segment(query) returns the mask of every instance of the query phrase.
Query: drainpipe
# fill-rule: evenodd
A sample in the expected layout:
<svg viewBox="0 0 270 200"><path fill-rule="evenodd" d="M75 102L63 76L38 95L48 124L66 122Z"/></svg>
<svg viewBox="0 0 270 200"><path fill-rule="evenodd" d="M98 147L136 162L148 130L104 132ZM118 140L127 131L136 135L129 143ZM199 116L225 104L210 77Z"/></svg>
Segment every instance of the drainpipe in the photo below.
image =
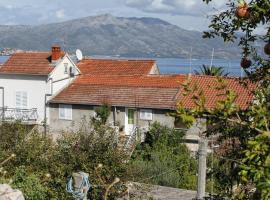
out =
<svg viewBox="0 0 270 200"><path fill-rule="evenodd" d="M0 87L0 88L2 91L2 122L4 122L5 116L5 111L4 104L5 106L4 99L4 87Z"/></svg>
<svg viewBox="0 0 270 200"><path fill-rule="evenodd" d="M47 103L48 97L52 96L53 92L53 89L52 78L49 78L50 83L51 85L51 89L50 94L45 94L44 110L45 114L44 112L44 134L47 135Z"/></svg>
<svg viewBox="0 0 270 200"><path fill-rule="evenodd" d="M113 121L115 127L116 125L116 106L114 106L113 115Z"/></svg>

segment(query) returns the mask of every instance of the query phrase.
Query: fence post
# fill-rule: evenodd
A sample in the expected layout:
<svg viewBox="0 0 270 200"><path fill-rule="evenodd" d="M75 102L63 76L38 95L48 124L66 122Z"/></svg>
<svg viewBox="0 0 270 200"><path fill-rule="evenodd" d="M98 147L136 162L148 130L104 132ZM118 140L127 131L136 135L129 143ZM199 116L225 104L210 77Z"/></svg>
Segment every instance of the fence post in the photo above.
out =
<svg viewBox="0 0 270 200"><path fill-rule="evenodd" d="M206 168L207 170L206 163L207 149L208 143L207 139L203 138L202 138L199 144L199 149L198 153L199 155L199 163L198 174L197 191L197 200L201 200L204 199L205 195L206 179Z"/></svg>

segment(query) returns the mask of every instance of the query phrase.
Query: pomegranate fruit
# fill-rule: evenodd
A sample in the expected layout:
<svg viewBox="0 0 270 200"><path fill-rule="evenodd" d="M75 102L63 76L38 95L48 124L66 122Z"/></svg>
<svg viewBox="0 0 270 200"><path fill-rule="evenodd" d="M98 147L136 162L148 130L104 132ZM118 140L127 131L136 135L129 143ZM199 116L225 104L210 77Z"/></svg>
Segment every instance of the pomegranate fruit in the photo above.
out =
<svg viewBox="0 0 270 200"><path fill-rule="evenodd" d="M243 59L242 57L241 63L241 67L244 69L246 69L250 67L252 63L250 59L246 57L244 57Z"/></svg>

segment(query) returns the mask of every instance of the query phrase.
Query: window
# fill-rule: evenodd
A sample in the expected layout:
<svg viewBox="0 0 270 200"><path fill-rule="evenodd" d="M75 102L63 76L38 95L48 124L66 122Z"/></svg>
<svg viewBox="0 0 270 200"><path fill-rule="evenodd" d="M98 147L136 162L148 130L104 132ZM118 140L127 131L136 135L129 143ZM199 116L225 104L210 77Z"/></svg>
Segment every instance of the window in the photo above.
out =
<svg viewBox="0 0 270 200"><path fill-rule="evenodd" d="M134 124L135 122L134 118L135 110L133 109L128 109L128 124Z"/></svg>
<svg viewBox="0 0 270 200"><path fill-rule="evenodd" d="M59 104L59 119L68 120L72 120L72 105L63 104Z"/></svg>
<svg viewBox="0 0 270 200"><path fill-rule="evenodd" d="M64 69L65 69L64 73L67 74L68 74L68 63L64 63Z"/></svg>
<svg viewBox="0 0 270 200"><path fill-rule="evenodd" d="M152 115L152 110L150 109L141 109L140 112L140 119L143 120L147 120L151 121L153 116Z"/></svg>
<svg viewBox="0 0 270 200"><path fill-rule="evenodd" d="M16 96L15 105L16 108L25 109L27 109L28 105L28 96L27 92L23 91L16 91L16 95L14 96Z"/></svg>

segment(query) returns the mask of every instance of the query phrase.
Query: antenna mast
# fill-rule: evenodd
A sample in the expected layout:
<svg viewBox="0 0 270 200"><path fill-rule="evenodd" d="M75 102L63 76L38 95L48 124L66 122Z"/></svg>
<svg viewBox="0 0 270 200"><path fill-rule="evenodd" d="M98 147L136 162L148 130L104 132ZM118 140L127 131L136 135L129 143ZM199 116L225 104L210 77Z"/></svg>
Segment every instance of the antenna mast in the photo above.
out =
<svg viewBox="0 0 270 200"><path fill-rule="evenodd" d="M210 71L212 69L214 56L214 49L213 47L212 52L211 58Z"/></svg>
<svg viewBox="0 0 270 200"><path fill-rule="evenodd" d="M190 53L190 61L189 65L190 63L189 70L190 75L192 72L192 54L193 48L191 46Z"/></svg>

